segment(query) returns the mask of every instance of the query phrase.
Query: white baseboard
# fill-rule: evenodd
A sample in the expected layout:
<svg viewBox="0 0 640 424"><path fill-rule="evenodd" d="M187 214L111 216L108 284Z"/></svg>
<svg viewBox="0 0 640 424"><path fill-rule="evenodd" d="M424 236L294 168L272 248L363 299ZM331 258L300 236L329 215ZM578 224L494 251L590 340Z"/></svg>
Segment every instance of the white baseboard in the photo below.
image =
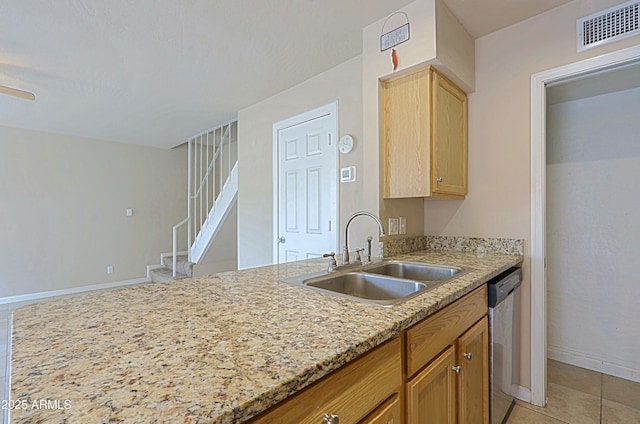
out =
<svg viewBox="0 0 640 424"><path fill-rule="evenodd" d="M42 292L0 298L0 304L5 304L28 301L73 294L97 290L106 289L130 285L144 283L151 281L146 276L145 278L141 278L112 282L65 289Z"/></svg>
<svg viewBox="0 0 640 424"><path fill-rule="evenodd" d="M548 359L554 360L594 371L613 376L637 382L640 382L640 369L636 369L604 360L600 358L593 357L583 353L571 351L557 347L552 346L548 346L547 351Z"/></svg>

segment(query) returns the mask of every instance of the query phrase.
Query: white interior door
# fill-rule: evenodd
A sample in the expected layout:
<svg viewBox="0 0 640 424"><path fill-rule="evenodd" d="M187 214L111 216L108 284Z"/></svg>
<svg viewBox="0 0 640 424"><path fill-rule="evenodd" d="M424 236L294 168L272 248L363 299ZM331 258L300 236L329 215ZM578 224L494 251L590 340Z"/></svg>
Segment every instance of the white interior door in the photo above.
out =
<svg viewBox="0 0 640 424"><path fill-rule="evenodd" d="M336 249L337 241L337 181L337 157L335 135L337 123L335 103L330 109L322 108L274 125L274 134L277 146L277 221L275 258L277 263L287 262L317 257Z"/></svg>

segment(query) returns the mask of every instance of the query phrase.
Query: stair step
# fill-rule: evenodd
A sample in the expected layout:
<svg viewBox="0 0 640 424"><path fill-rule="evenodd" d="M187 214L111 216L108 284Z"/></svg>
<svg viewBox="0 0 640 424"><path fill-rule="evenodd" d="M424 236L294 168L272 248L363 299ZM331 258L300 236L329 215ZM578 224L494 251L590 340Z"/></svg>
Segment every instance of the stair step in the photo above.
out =
<svg viewBox="0 0 640 424"><path fill-rule="evenodd" d="M193 263L189 262L187 255L178 255L176 258L176 270L178 274L182 274L191 277L192 275ZM173 268L173 257L169 255L162 257L162 264L171 271Z"/></svg>
<svg viewBox="0 0 640 424"><path fill-rule="evenodd" d="M169 282L190 277L190 276L183 273L177 273L175 278L173 275L173 270L167 267L162 267L164 268L159 268L150 270L149 273L152 282L157 283Z"/></svg>

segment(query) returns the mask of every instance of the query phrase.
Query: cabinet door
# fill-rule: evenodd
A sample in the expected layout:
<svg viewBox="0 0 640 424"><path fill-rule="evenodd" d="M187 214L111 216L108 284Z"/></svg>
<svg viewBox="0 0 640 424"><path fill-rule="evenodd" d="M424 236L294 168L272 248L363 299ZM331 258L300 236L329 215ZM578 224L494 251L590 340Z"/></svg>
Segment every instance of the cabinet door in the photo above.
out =
<svg viewBox="0 0 640 424"><path fill-rule="evenodd" d="M432 144L432 171L431 175L432 189L435 194L464 196L467 192L467 98L465 93L432 68Z"/></svg>
<svg viewBox="0 0 640 424"><path fill-rule="evenodd" d="M459 409L459 424L487 424L489 420L489 405L488 340L488 320L486 316L468 330L465 334L458 339L457 362L460 366Z"/></svg>
<svg viewBox="0 0 640 424"><path fill-rule="evenodd" d="M454 424L456 420L456 395L455 390L456 374L453 370L456 360L454 347L450 346L432 363L407 384L407 424Z"/></svg>
<svg viewBox="0 0 640 424"><path fill-rule="evenodd" d="M429 69L425 68L415 72L382 82L382 112L383 128L382 132L383 156L381 160L384 176L384 198L393 198L425 197L430 195L430 111L430 94Z"/></svg>
<svg viewBox="0 0 640 424"><path fill-rule="evenodd" d="M378 408L369 416L358 424L402 424L401 419L401 408L399 395L397 394L390 399Z"/></svg>

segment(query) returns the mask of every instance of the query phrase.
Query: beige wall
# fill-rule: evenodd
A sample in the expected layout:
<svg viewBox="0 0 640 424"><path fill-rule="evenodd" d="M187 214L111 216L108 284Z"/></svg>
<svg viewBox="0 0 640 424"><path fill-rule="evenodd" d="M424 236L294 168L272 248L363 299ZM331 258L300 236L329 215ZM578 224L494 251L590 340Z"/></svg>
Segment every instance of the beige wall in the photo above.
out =
<svg viewBox="0 0 640 424"><path fill-rule="evenodd" d="M525 239L525 254L529 256L530 218L530 79L533 74L637 44L639 36L576 54L575 20L619 3L619 1L600 0L596 1L575 1L515 25L476 40L476 92L469 95L469 193L465 201L425 202L424 221L425 234L434 235L453 235L519 238ZM525 261L525 275L522 294L522 358L521 384L528 388L530 383L530 286L528 261Z"/></svg>
<svg viewBox="0 0 640 424"><path fill-rule="evenodd" d="M159 263L161 252L171 251L171 227L186 216L186 150L181 148L170 150L152 148L4 127L0 127L0 232L2 239L0 246L0 298L146 277L146 265ZM107 264L114 267L114 274L106 275ZM126 208L133 208L133 217L125 217Z"/></svg>
<svg viewBox="0 0 640 424"><path fill-rule="evenodd" d="M362 136L362 112L361 57L358 56L297 86L242 110L238 113L239 131L238 245L238 265L241 269L272 263L275 238L273 234L273 124L328 104L338 101L338 123L339 135L351 134L356 141L356 146L350 154L339 156L339 166L357 166L357 182L339 185L340 229L344 228L346 217L362 206L364 181L370 177L362 170L362 147L370 142Z"/></svg>

